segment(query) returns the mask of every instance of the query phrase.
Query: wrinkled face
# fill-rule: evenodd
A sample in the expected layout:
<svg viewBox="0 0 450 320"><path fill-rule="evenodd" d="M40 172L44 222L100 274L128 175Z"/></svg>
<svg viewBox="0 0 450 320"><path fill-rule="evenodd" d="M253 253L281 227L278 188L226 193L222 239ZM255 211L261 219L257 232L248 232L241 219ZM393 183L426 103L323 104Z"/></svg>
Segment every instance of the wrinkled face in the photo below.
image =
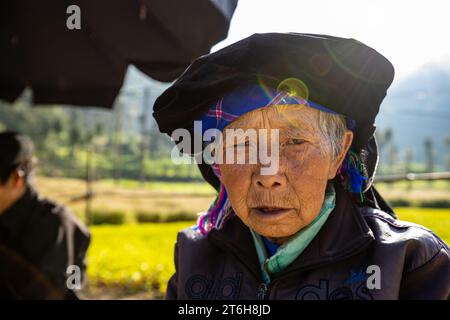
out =
<svg viewBox="0 0 450 320"><path fill-rule="evenodd" d="M276 242L281 243L312 222L319 213L323 202L327 181L334 177L352 141L352 131L346 131L342 139L342 149L338 156L333 155L329 138L320 130L319 121L319 111L309 107L297 105L275 107L271 106L252 111L240 117L228 125L225 129L267 129L268 147L270 151L270 132L274 129L279 129L279 158L278 169L274 174L266 175L261 173L261 165L259 161L255 164L219 164L223 181L233 208L238 217L249 227L258 233ZM224 154L230 152L239 153L243 144L251 147L253 142L236 140L236 144L224 146ZM224 129L224 138L228 133Z"/></svg>

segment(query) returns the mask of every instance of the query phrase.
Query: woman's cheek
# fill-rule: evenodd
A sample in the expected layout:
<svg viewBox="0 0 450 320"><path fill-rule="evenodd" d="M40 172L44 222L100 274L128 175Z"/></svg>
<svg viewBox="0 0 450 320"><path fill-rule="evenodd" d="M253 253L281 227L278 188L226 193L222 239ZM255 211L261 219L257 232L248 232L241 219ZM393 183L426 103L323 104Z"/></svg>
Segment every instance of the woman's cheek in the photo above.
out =
<svg viewBox="0 0 450 320"><path fill-rule="evenodd" d="M288 160L289 174L296 177L298 179L302 177L304 178L306 177L313 180L318 179L320 180L327 175L329 163L325 154L321 151L320 147L314 146L309 146L304 148L302 152L298 152L288 151L286 154L286 158L290 160Z"/></svg>
<svg viewBox="0 0 450 320"><path fill-rule="evenodd" d="M245 165L229 164L224 164L219 167L221 171L222 177L223 180L225 184L234 185L240 185L244 183L247 178L248 173L246 172L249 170L246 170Z"/></svg>
<svg viewBox="0 0 450 320"><path fill-rule="evenodd" d="M230 197L236 198L235 194L236 195L246 195L249 185L251 181L251 172L247 169L245 165L221 165L220 170L221 168L222 180L225 186Z"/></svg>
<svg viewBox="0 0 450 320"><path fill-rule="evenodd" d="M309 154L300 161L298 159L289 162L289 167L287 177L296 193L302 208L305 212L309 212L316 206L312 204L320 202L318 198L324 191L326 186L327 180L328 165L323 156L317 152L309 152Z"/></svg>

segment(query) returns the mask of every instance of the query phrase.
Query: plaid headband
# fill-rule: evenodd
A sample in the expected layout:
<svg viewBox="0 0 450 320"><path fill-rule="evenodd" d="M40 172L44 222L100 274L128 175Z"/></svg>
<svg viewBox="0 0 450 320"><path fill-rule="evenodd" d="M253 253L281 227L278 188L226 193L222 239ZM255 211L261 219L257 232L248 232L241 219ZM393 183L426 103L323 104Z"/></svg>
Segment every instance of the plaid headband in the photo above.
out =
<svg viewBox="0 0 450 320"><path fill-rule="evenodd" d="M337 114L336 112L312 101L293 95L285 91L280 91L260 85L254 85L250 86L245 86L231 92L216 101L208 111L199 119L202 123L202 133L209 129L215 128L222 131L227 125L240 116L256 109L269 106L286 105L299 104L308 106L328 113ZM348 129L355 130L355 121L345 116Z"/></svg>

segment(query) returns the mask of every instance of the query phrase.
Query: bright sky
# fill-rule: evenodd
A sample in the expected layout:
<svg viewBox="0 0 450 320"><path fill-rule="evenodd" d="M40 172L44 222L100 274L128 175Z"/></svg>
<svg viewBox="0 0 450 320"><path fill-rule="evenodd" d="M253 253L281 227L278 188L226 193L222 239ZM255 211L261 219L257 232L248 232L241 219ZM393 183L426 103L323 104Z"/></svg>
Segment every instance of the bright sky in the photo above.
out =
<svg viewBox="0 0 450 320"><path fill-rule="evenodd" d="M395 82L414 71L419 67L431 61L445 62L450 69L450 1L446 0L372 0L309 0L240 0L231 24L228 38L214 47L213 51L246 37L254 33L279 32L320 33L337 36L354 38L374 48L388 58L393 64L396 70Z"/></svg>

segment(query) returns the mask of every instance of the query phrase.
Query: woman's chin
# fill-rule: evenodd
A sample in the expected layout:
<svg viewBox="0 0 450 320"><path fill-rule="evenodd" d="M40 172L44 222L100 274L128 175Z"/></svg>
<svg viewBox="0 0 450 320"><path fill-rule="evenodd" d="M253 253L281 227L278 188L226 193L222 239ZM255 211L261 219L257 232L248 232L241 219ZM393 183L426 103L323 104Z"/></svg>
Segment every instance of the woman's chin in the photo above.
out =
<svg viewBox="0 0 450 320"><path fill-rule="evenodd" d="M263 236L270 239L285 239L291 237L304 227L298 223L298 218L293 221L290 219L286 219L282 221L267 221L268 219L257 219L253 218L249 220L248 226L254 230L254 231ZM293 222L288 222L291 220Z"/></svg>

